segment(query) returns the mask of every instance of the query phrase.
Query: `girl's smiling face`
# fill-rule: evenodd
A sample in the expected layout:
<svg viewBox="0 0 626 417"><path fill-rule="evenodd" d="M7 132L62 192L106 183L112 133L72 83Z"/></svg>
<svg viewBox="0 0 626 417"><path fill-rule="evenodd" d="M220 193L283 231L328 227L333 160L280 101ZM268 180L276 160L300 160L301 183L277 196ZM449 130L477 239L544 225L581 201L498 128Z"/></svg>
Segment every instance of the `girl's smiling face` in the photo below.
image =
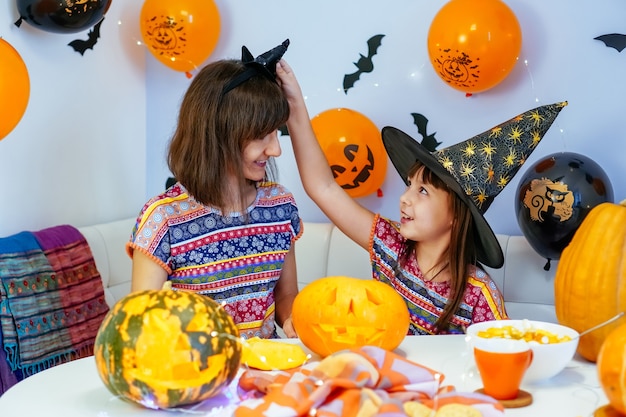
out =
<svg viewBox="0 0 626 417"><path fill-rule="evenodd" d="M450 234L453 218L449 191L438 188L432 184L425 182L423 176L424 168L422 167L409 179L407 188L400 198L401 220L400 233L406 238L418 242L431 242L443 240L450 241Z"/></svg>
<svg viewBox="0 0 626 417"><path fill-rule="evenodd" d="M245 178L252 181L260 181L264 179L266 174L266 166L270 157L277 157L281 155L281 148L278 138L277 129L269 134L262 138L252 140L245 145L242 155L243 161L242 160L243 171Z"/></svg>

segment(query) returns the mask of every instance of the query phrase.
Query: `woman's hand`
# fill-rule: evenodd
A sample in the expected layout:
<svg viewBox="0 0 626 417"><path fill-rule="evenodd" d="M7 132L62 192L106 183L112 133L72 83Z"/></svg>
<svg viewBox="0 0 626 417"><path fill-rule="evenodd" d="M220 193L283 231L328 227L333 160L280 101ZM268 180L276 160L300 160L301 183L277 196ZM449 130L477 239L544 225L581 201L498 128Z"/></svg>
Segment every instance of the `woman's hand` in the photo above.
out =
<svg viewBox="0 0 626 417"><path fill-rule="evenodd" d="M282 327L283 331L288 338L296 338L297 334L293 325L292 317L290 315L284 322Z"/></svg>

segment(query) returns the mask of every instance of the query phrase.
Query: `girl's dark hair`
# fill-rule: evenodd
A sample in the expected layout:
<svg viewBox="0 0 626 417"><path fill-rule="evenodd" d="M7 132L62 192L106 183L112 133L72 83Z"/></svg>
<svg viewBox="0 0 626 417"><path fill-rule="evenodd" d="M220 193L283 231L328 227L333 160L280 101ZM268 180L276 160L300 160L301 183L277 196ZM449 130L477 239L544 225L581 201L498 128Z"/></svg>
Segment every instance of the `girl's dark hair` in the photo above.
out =
<svg viewBox="0 0 626 417"><path fill-rule="evenodd" d="M462 302L465 288L468 281L468 265L476 263L476 249L473 243L475 230L472 216L469 207L435 174L418 160L408 172L408 177L411 178L421 170L422 180L438 189L448 191L450 196L449 201L453 216L450 245L447 251L436 264L448 262L451 275L451 293L442 313L435 323L435 333L440 333L448 328L450 320L459 308ZM415 250L416 242L408 239L399 256L399 267L405 266L410 258L416 256Z"/></svg>
<svg viewBox="0 0 626 417"><path fill-rule="evenodd" d="M289 115L288 103L278 83L260 74L251 78L235 88L222 95L223 86L247 68L239 60L221 60L209 64L202 68L192 81L182 100L179 112L177 127L170 142L167 161L170 171L198 202L224 210L228 204L229 188L228 178L236 177L241 190L250 182L243 175L242 151L250 141L263 138L286 123ZM270 160L266 174L266 180L275 180L275 167ZM240 207L245 208L244 196L241 196Z"/></svg>

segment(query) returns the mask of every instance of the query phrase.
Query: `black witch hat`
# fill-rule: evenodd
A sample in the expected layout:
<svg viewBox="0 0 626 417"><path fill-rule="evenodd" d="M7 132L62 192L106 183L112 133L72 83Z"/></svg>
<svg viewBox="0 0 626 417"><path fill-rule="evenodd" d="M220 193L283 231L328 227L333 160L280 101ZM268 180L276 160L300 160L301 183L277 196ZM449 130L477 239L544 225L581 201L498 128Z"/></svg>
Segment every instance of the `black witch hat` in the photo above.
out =
<svg viewBox="0 0 626 417"><path fill-rule="evenodd" d="M469 206L477 232L475 240L478 261L493 268L500 268L504 261L502 250L496 237L483 215L494 199L510 181L534 150L567 102L541 106L523 113L489 130L464 141L432 153L422 145L404 132L390 126L382 128L382 139L387 152L393 164L405 183L408 181L408 172L418 159L434 173Z"/></svg>

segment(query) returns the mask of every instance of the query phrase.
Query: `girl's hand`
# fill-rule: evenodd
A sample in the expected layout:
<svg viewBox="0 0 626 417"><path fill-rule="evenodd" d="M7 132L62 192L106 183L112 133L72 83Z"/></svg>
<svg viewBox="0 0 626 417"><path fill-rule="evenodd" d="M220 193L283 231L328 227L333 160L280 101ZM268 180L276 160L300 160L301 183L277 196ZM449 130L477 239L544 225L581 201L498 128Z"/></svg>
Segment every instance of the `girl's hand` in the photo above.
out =
<svg viewBox="0 0 626 417"><path fill-rule="evenodd" d="M276 65L276 74L278 83L282 86L286 81L286 77L293 76L293 72L291 68L284 59L281 59Z"/></svg>
<svg viewBox="0 0 626 417"><path fill-rule="evenodd" d="M276 64L277 81L281 87L290 107L290 117L287 126L291 129L290 124L294 127L294 131L299 130L297 125L301 126L306 130L310 130L310 120L302 91L293 71L283 58Z"/></svg>
<svg viewBox="0 0 626 417"><path fill-rule="evenodd" d="M282 88L285 95L290 104L302 98L302 94L301 90L294 73L291 68L284 59L281 59L276 66L277 81Z"/></svg>
<svg viewBox="0 0 626 417"><path fill-rule="evenodd" d="M293 325L292 318L290 315L284 322L282 327L283 331L288 338L296 338L297 334Z"/></svg>

